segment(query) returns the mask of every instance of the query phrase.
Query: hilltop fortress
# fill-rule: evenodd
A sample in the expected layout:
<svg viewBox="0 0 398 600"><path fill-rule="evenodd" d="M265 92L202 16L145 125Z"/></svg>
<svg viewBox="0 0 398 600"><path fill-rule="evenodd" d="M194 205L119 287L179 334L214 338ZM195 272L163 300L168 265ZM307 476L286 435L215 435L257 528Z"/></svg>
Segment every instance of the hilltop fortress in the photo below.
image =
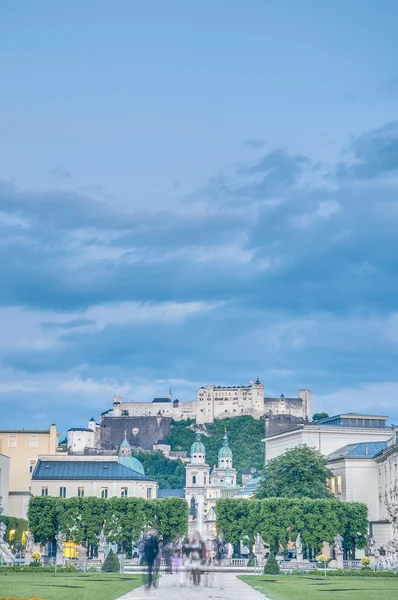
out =
<svg viewBox="0 0 398 600"><path fill-rule="evenodd" d="M196 393L196 400L182 402L172 396L171 389L168 397L160 398L154 398L152 402L126 402L120 397L114 397L113 408L103 414L107 417L143 417L147 416L156 417L168 417L176 420L195 419L198 425L210 423L217 419L246 415L250 415L258 419L269 414L290 415L301 418L311 420L312 416L312 402L311 391L307 389L299 390L296 398L282 396L275 398L264 397L264 386L258 379L247 386L218 386L210 385L199 388Z"/></svg>

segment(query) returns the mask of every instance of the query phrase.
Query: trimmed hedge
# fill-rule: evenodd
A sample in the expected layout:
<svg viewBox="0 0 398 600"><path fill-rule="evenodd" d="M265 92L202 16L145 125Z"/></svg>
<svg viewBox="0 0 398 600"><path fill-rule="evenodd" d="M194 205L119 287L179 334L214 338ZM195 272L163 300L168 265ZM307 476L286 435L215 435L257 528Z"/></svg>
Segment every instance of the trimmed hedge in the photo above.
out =
<svg viewBox="0 0 398 600"><path fill-rule="evenodd" d="M17 542L22 543L22 539L23 535L28 529L28 521L24 519L19 518L0 515L0 522L4 522L7 527L5 537L6 541L9 542L9 535L10 531L15 530L15 533L11 543Z"/></svg>
<svg viewBox="0 0 398 600"><path fill-rule="evenodd" d="M119 560L117 556L113 551L111 548L102 566L102 572L112 573L116 573L120 572L120 564Z"/></svg>
<svg viewBox="0 0 398 600"><path fill-rule="evenodd" d="M280 574L280 568L278 563L273 553L271 552L268 557L266 563L264 567L264 574L268 574L273 575Z"/></svg>

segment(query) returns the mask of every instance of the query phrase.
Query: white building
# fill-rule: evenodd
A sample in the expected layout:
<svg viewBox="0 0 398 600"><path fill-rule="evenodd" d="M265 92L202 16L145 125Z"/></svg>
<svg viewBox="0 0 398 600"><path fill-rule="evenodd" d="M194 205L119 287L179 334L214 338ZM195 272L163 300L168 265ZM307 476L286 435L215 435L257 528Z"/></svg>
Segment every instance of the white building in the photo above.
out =
<svg viewBox="0 0 398 600"><path fill-rule="evenodd" d="M168 397L156 398L150 403L146 402L126 402L120 397L114 398L112 415L116 417L125 416L156 416L169 417L176 420L195 419L197 424L211 423L216 419L246 415L250 415L257 419L269 413L276 414L288 414L310 420L312 416L312 399L310 390L299 390L297 398L292 398L281 396L277 398L264 398L264 386L258 379L246 386L218 386L210 385L201 387L196 393L196 400L192 402L182 402L178 400L173 400L171 390Z"/></svg>
<svg viewBox="0 0 398 600"><path fill-rule="evenodd" d="M392 527L388 519L386 501L394 504L398 504L398 452L397 433L394 427L389 441L379 442L365 442L344 446L328 456L328 465L334 473L330 483L332 492L343 501L353 501L366 503L368 507L368 516L370 524L370 531L375 541L376 548L384 547L391 538L392 534Z"/></svg>
<svg viewBox="0 0 398 600"><path fill-rule="evenodd" d="M289 429L268 435L264 438L266 461L283 454L287 450L302 445L307 445L316 449L326 456L348 444L353 444L361 442L383 442L391 438L392 432L391 428L386 426L387 417L374 415L360 415L356 413L349 413L326 418L320 421L295 425Z"/></svg>
<svg viewBox="0 0 398 600"><path fill-rule="evenodd" d="M125 438L120 447L118 456L110 456L98 455L90 456L61 454L40 456L32 477L31 490L32 496L59 496L63 498L92 496L105 498L118 497L138 497L150 499L158 497L158 482L146 476L142 463L132 456L132 449Z"/></svg>
<svg viewBox="0 0 398 600"><path fill-rule="evenodd" d="M9 494L10 472L10 458L0 453L0 510L0 514L3 514L4 516L8 516L8 500Z"/></svg>

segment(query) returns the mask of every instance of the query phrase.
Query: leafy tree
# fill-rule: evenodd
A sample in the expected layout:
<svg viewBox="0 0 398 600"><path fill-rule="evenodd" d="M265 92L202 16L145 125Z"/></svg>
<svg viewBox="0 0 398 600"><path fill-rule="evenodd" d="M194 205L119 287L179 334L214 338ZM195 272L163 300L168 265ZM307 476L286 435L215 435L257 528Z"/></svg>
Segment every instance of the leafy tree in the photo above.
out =
<svg viewBox="0 0 398 600"><path fill-rule="evenodd" d="M102 566L102 570L103 572L114 573L119 573L120 571L120 563L118 558L111 548Z"/></svg>
<svg viewBox="0 0 398 600"><path fill-rule="evenodd" d="M184 463L178 459L169 459L160 450L153 453L143 452L138 452L133 455L143 464L147 476L154 478L159 482L159 489L173 488L173 489L185 487L185 470Z"/></svg>
<svg viewBox="0 0 398 600"><path fill-rule="evenodd" d="M332 477L332 471L328 468L326 458L316 450L305 445L290 449L283 454L269 461L263 471L263 476L255 494L257 498L275 497L280 498L328 498L333 497L326 484L328 478Z"/></svg>
<svg viewBox="0 0 398 600"><path fill-rule="evenodd" d="M64 532L69 540L86 545L97 545L97 538L103 526L107 537L109 541L122 543L126 549L130 549L132 540L137 540L141 533L149 524L157 528L161 536L169 538L180 537L186 534L188 526L188 506L185 500L181 498L172 498L148 500L140 498L114 498L106 499L93 497L73 498L64 499L52 496L40 497L30 499L28 512L29 528L33 534L36 543L44 544L49 540L53 540L58 531ZM27 526L25 521L25 531Z"/></svg>
<svg viewBox="0 0 398 600"><path fill-rule="evenodd" d="M268 557L266 563L264 567L264 574L272 574L270 575L280 574L280 570L279 565L276 559L274 554L271 552Z"/></svg>
<svg viewBox="0 0 398 600"><path fill-rule="evenodd" d="M320 412L322 413L315 413L312 418L313 421L318 421L325 418L329 417L329 414L324 412Z"/></svg>
<svg viewBox="0 0 398 600"><path fill-rule="evenodd" d="M300 532L302 541L305 557L316 557L322 549L323 542L333 543L337 534L343 535L346 552L353 552L354 547L361 548L366 545L366 535L368 526L366 505L359 503L348 503L333 499L314 499L267 498L262 500L232 499L219 499L216 504L217 529L222 532L227 540L234 544L246 538L252 543L258 532L274 553L278 552L281 547L287 548L289 541L294 541Z"/></svg>

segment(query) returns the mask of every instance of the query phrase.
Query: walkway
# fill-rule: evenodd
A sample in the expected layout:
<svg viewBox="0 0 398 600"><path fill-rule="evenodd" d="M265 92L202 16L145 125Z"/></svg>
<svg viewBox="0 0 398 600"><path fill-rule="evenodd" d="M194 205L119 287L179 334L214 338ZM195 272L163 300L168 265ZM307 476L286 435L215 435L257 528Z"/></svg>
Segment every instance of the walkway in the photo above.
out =
<svg viewBox="0 0 398 600"><path fill-rule="evenodd" d="M204 579L199 587L190 585L180 587L179 575L163 575L160 580L159 587L148 589L141 587L120 597L118 600L177 600L208 600L264 600L264 595L239 580L235 574L225 573L215 573L213 581L208 581L209 585L206 588Z"/></svg>

